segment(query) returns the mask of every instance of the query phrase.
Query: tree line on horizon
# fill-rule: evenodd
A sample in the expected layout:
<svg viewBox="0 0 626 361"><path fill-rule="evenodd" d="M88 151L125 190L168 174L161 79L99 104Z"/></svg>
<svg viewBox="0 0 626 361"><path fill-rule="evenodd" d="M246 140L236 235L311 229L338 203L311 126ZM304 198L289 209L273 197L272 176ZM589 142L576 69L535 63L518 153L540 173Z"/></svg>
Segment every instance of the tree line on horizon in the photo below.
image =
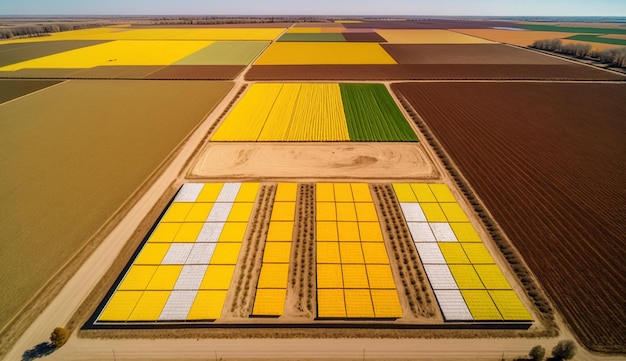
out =
<svg viewBox="0 0 626 361"><path fill-rule="evenodd" d="M534 41L531 47L534 48L574 56L578 58L583 59L588 57L599 61L606 64L611 64L612 66L626 68L626 47L605 49L600 51L592 51L592 48L590 44L575 43L563 44L562 39L545 39Z"/></svg>
<svg viewBox="0 0 626 361"><path fill-rule="evenodd" d="M29 37L47 36L52 33L75 30L78 30L106 26L106 23L94 22L82 22L78 23L66 22L60 22L56 23L40 24L16 25L17 26L0 27L0 39L22 38Z"/></svg>

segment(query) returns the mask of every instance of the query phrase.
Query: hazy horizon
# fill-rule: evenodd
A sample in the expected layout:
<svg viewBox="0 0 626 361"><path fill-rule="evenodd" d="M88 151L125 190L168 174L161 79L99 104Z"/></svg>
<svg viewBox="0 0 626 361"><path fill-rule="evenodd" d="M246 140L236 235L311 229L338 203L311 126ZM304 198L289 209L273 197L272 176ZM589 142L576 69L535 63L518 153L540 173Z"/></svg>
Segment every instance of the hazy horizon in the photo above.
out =
<svg viewBox="0 0 626 361"><path fill-rule="evenodd" d="M595 1L575 0L531 0L521 1L477 0L473 1L459 0L422 1L410 0L317 0L313 2L300 3L292 0L236 0L216 3L206 0L181 0L176 2L163 0L112 0L105 2L93 2L73 0L59 0L53 3L47 0L23 0L2 5L0 16L74 16L159 15L180 15L271 16L293 15L350 16L400 16L566 16L598 16L615 17L626 16L626 0L599 0Z"/></svg>

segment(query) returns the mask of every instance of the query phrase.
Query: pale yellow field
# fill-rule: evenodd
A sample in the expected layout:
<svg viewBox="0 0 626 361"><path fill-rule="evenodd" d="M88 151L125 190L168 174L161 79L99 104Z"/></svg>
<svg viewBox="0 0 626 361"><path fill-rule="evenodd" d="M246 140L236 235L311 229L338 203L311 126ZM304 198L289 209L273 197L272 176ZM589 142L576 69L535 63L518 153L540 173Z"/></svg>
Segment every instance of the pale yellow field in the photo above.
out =
<svg viewBox="0 0 626 361"><path fill-rule="evenodd" d="M109 42L68 51L13 64L0 68L0 71L13 71L26 68L89 68L100 66L169 65L213 43L209 41L160 41L143 40L123 41Z"/></svg>
<svg viewBox="0 0 626 361"><path fill-rule="evenodd" d="M384 51L380 45L376 43L314 42L277 42L272 44L259 58L254 65L296 65L319 64L337 65L338 64L396 64L392 57Z"/></svg>
<svg viewBox="0 0 626 361"><path fill-rule="evenodd" d="M491 41L446 30L392 30L382 29L377 31L377 33L387 40L388 43L397 44L472 44L491 43Z"/></svg>

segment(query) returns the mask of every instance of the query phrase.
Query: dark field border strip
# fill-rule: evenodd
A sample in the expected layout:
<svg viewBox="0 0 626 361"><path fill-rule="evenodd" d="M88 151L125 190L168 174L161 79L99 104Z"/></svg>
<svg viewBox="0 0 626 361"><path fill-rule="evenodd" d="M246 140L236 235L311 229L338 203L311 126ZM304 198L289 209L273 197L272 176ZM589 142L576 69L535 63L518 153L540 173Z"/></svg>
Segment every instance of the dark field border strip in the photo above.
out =
<svg viewBox="0 0 626 361"><path fill-rule="evenodd" d="M94 40L65 40L63 41L48 41L21 43L15 43L0 45L0 67L9 65L28 60L60 53L85 47L105 43L110 41Z"/></svg>
<svg viewBox="0 0 626 361"><path fill-rule="evenodd" d="M575 80L584 81L599 80L626 81L626 76L574 63L566 65L524 65L506 64L484 65L458 64L450 65L432 64L378 65L253 65L245 75L247 81L329 80L361 81L366 80L378 81L393 80Z"/></svg>
<svg viewBox="0 0 626 361"><path fill-rule="evenodd" d="M4 80L0 80L0 104L5 102L48 87L60 83L60 81L48 80L18 80L6 79Z"/></svg>

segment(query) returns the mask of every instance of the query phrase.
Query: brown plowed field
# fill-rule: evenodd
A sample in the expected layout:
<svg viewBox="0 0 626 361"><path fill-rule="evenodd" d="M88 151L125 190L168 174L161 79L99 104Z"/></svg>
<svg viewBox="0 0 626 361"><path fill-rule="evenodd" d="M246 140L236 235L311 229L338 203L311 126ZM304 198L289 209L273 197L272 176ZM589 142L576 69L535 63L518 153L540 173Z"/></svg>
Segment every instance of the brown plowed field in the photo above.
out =
<svg viewBox="0 0 626 361"><path fill-rule="evenodd" d="M366 28L389 29L478 29L496 27L514 27L518 26L518 23L505 21L483 21L461 20L427 19L419 19L421 20L393 21L370 21L359 23L344 23L343 25L347 28Z"/></svg>
<svg viewBox="0 0 626 361"><path fill-rule="evenodd" d="M626 80L625 76L578 64L568 63L567 65L513 64L476 64L472 65L454 64L414 64L392 65L258 65L252 66L245 76L245 80L256 81L301 80L373 80L377 81L386 80L518 80Z"/></svg>
<svg viewBox="0 0 626 361"><path fill-rule="evenodd" d="M349 42L387 42L384 38L378 34L374 32L348 32L343 34L344 38Z"/></svg>
<svg viewBox="0 0 626 361"><path fill-rule="evenodd" d="M626 352L626 328L624 248L626 197L625 145L626 84L524 83L405 83L393 85L393 90L406 97L430 128L513 242L561 312L585 345L594 350Z"/></svg>

